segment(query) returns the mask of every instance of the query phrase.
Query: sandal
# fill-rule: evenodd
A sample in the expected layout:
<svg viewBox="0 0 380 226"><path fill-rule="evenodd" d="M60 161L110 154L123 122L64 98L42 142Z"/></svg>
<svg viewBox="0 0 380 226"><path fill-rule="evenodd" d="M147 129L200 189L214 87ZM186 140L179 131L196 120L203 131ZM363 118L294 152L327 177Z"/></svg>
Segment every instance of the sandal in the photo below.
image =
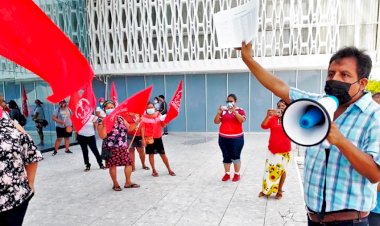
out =
<svg viewBox="0 0 380 226"><path fill-rule="evenodd" d="M280 200L282 197L282 192L280 191L275 195L275 199Z"/></svg>
<svg viewBox="0 0 380 226"><path fill-rule="evenodd" d="M262 192L260 192L258 196L259 197L268 196L266 195Z"/></svg>
<svg viewBox="0 0 380 226"><path fill-rule="evenodd" d="M172 170L171 172L170 170L169 175L173 176L177 176L176 175Z"/></svg>
<svg viewBox="0 0 380 226"><path fill-rule="evenodd" d="M92 165L87 165L84 171L86 171L84 172L90 171L90 166Z"/></svg>
<svg viewBox="0 0 380 226"><path fill-rule="evenodd" d="M125 184L124 188L139 188L140 186L140 185L133 183L128 186L126 185Z"/></svg>
<svg viewBox="0 0 380 226"><path fill-rule="evenodd" d="M153 172L152 175L154 177L158 177L160 175L156 172Z"/></svg>
<svg viewBox="0 0 380 226"><path fill-rule="evenodd" d="M142 169L146 170L150 170L150 168L146 166L143 166Z"/></svg>
<svg viewBox="0 0 380 226"><path fill-rule="evenodd" d="M114 186L111 188L115 191L122 191L121 187L119 186Z"/></svg>

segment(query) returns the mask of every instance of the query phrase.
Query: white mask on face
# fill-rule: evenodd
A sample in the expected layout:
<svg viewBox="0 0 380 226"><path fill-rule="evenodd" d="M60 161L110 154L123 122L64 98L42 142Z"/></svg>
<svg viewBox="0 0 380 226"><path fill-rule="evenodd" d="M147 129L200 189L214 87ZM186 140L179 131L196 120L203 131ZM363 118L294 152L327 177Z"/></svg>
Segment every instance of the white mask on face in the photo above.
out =
<svg viewBox="0 0 380 226"><path fill-rule="evenodd" d="M155 113L155 109L154 108L150 108L146 110L147 114L151 115Z"/></svg>
<svg viewBox="0 0 380 226"><path fill-rule="evenodd" d="M156 100L154 100L154 103L158 103L158 101Z"/></svg>
<svg viewBox="0 0 380 226"><path fill-rule="evenodd" d="M106 111L105 109L106 115L110 115L113 111L115 109L107 109Z"/></svg>
<svg viewBox="0 0 380 226"><path fill-rule="evenodd" d="M228 108L232 108L233 107L235 103L233 102L228 102L227 105Z"/></svg>

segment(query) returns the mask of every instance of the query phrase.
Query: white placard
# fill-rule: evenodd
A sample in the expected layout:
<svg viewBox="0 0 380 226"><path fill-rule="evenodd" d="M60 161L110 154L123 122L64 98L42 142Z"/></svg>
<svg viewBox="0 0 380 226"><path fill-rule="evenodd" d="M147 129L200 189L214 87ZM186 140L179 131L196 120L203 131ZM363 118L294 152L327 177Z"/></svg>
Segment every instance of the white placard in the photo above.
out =
<svg viewBox="0 0 380 226"><path fill-rule="evenodd" d="M245 4L231 9L219 12L213 15L214 23L216 30L218 45L219 48L234 48L241 47L241 43L244 41L247 43L253 40L253 38L257 35L258 27L258 20L259 0L253 0Z"/></svg>

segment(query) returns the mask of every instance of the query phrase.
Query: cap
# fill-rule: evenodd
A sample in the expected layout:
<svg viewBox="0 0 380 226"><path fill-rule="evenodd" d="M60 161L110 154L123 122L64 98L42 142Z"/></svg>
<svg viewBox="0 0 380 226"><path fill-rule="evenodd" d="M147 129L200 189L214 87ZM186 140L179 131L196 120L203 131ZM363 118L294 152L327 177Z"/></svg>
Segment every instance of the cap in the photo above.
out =
<svg viewBox="0 0 380 226"><path fill-rule="evenodd" d="M104 102L106 100L102 97L101 96L98 100L98 102Z"/></svg>

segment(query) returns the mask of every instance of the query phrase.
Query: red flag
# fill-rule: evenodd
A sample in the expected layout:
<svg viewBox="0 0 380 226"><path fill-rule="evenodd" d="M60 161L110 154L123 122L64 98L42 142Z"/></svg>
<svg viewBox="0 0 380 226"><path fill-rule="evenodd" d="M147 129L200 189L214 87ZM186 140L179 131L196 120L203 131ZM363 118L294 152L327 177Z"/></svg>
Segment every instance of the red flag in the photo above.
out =
<svg viewBox="0 0 380 226"><path fill-rule="evenodd" d="M110 99L114 101L116 104L117 107L118 105L118 99L116 90L114 82L112 82L110 94Z"/></svg>
<svg viewBox="0 0 380 226"><path fill-rule="evenodd" d="M104 118L104 124L106 125L107 133L111 131L113 126L115 122L116 116L121 116L127 119L128 118L128 114L129 112L142 115L144 112L148 103L152 89L152 86L149 86L149 87L141 91L140 91L127 99L117 106L111 114Z"/></svg>
<svg viewBox="0 0 380 226"><path fill-rule="evenodd" d="M29 113L28 111L27 100L27 96L26 91L24 86L22 86L22 107L23 115L26 117L28 117Z"/></svg>
<svg viewBox="0 0 380 226"><path fill-rule="evenodd" d="M167 124L171 122L172 120L178 116L180 108L182 96L182 80L181 80L175 93L172 99L169 103L169 109L167 113L166 117L164 121Z"/></svg>
<svg viewBox="0 0 380 226"><path fill-rule="evenodd" d="M71 119L74 127L76 131L78 131L86 124L93 112L95 108L96 102L91 83L90 84L86 86L82 95L80 96L78 92L75 92L71 95L69 104L68 105L69 107L72 111Z"/></svg>
<svg viewBox="0 0 380 226"><path fill-rule="evenodd" d="M0 25L1 29L0 38L0 55L1 55L33 72L50 84L53 94L47 98L51 102L56 103L82 88L92 80L94 74L88 62L78 49L66 36L44 13L32 0L2 0L0 6Z"/></svg>

